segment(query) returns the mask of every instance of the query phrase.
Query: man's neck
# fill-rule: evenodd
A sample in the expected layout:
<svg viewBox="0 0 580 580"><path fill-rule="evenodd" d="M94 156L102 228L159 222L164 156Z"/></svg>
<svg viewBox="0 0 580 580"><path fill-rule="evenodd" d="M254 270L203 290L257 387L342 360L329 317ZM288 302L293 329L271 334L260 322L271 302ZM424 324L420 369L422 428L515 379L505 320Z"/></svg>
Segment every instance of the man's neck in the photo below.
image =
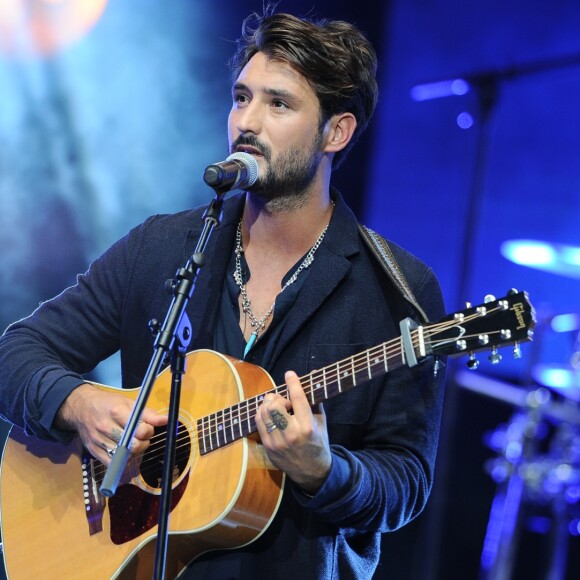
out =
<svg viewBox="0 0 580 580"><path fill-rule="evenodd" d="M262 199L257 199L248 192L242 222L242 234L245 248L250 252L266 250L269 254L273 252L282 255L301 255L309 249L329 222L334 208L328 192L315 196L310 196L294 207L289 206L284 209L279 209L267 203L262 203Z"/></svg>

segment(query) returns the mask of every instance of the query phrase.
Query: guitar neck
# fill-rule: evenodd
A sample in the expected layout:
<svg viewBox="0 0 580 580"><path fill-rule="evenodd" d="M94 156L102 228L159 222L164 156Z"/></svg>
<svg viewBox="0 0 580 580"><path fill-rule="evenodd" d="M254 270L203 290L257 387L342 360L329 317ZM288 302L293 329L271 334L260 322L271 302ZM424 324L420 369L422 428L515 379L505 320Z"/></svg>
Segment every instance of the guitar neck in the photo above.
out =
<svg viewBox="0 0 580 580"><path fill-rule="evenodd" d="M402 338L399 337L322 368L314 370L300 378L303 389L311 404L315 405L347 391L372 379L383 375L406 364ZM288 397L287 384L282 384L257 396L246 399L234 405L199 419L197 423L200 445L200 453L203 455L257 431L255 419L258 408L266 394L273 393ZM417 336L417 330L412 335Z"/></svg>
<svg viewBox="0 0 580 580"><path fill-rule="evenodd" d="M347 391L370 380L381 376L404 365L406 361L400 338L379 345L320 369L315 370L300 379L304 390L312 405L317 404Z"/></svg>

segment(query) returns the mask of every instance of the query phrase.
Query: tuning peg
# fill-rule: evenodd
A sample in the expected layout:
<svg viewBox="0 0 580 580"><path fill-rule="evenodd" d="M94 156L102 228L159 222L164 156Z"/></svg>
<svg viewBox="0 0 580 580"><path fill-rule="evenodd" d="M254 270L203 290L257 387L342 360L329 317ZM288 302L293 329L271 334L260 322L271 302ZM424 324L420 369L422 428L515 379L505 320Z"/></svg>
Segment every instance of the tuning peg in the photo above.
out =
<svg viewBox="0 0 580 580"><path fill-rule="evenodd" d="M470 370L476 370L479 366L479 361L475 356L475 354L471 353L467 362L466 365Z"/></svg>
<svg viewBox="0 0 580 580"><path fill-rule="evenodd" d="M497 347L493 347L491 354L488 357L489 361L494 365L499 363L502 359L502 355L498 353Z"/></svg>
<svg viewBox="0 0 580 580"><path fill-rule="evenodd" d="M519 293L517 289L513 288L512 288L506 293L509 295L514 295Z"/></svg>
<svg viewBox="0 0 580 580"><path fill-rule="evenodd" d="M492 302L496 300L495 296L489 294L484 297L484 303L487 303L485 304Z"/></svg>
<svg viewBox="0 0 580 580"><path fill-rule="evenodd" d="M514 359L521 359L522 357L521 349L520 344L516 342L514 345L513 351L513 355Z"/></svg>

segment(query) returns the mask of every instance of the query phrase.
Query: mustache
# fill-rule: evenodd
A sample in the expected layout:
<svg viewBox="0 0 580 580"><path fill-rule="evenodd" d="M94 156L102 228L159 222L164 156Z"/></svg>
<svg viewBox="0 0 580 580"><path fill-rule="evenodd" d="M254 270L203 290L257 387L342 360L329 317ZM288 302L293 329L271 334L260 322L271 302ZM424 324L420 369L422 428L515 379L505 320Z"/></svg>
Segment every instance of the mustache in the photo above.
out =
<svg viewBox="0 0 580 580"><path fill-rule="evenodd" d="M254 148L268 160L270 156L270 148L266 145L259 141L256 135L239 135L237 139L232 143L231 148L231 153L235 152L236 148L240 146L249 146Z"/></svg>

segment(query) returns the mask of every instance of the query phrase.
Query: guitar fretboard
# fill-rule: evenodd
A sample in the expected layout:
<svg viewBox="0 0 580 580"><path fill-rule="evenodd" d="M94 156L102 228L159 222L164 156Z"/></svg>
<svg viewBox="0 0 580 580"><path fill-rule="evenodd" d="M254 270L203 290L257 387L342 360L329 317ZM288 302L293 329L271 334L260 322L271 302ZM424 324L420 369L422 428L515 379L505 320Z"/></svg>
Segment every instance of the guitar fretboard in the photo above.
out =
<svg viewBox="0 0 580 580"><path fill-rule="evenodd" d="M396 338L350 357L304 375L300 379L303 388L312 405L317 404L349 390L404 365L405 357L401 338ZM255 419L258 408L266 394L274 393L287 397L288 393L286 383L259 395L242 401L232 406L198 419L197 424L200 446L200 453L203 455L257 431Z"/></svg>

